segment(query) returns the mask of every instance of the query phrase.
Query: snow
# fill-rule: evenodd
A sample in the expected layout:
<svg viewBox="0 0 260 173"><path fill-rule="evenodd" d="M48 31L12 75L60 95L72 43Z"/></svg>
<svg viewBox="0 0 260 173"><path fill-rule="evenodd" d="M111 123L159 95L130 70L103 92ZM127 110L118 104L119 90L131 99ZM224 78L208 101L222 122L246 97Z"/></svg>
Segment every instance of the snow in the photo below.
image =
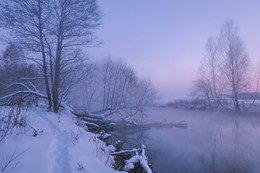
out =
<svg viewBox="0 0 260 173"><path fill-rule="evenodd" d="M119 172L114 170L110 167L113 161L113 157L109 153L113 151L112 146L106 147L102 141L98 140L96 135L85 131L85 130L75 124L77 120L73 115L67 112L64 112L59 115L39 109L24 111L22 114L26 115L27 119L31 126L38 130L44 132L34 137L32 129L27 130L26 133L17 135L13 133L5 139L4 143L0 143L0 171L13 154L18 157L8 165L4 172L13 173L60 173L76 173L80 172L97 173L114 173ZM4 112L4 109L0 114Z"/></svg>
<svg viewBox="0 0 260 173"><path fill-rule="evenodd" d="M109 138L110 136L111 138L111 134L107 133L104 133L106 132L102 130L99 134L98 137L103 140L105 140Z"/></svg>
<svg viewBox="0 0 260 173"><path fill-rule="evenodd" d="M124 168L125 171L130 171L128 170L134 169L134 163L136 163L140 162L140 164L146 173L152 173L152 171L149 166L147 160L146 156L145 155L145 151L146 150L142 149L142 153L140 156L137 152L136 155L132 157L128 160L126 160L126 164Z"/></svg>
<svg viewBox="0 0 260 173"><path fill-rule="evenodd" d="M116 148L112 145L108 145L108 150L110 153L115 152Z"/></svg>
<svg viewBox="0 0 260 173"><path fill-rule="evenodd" d="M132 117L128 117L125 119L126 123L135 125L139 125L138 124L135 119L131 118Z"/></svg>

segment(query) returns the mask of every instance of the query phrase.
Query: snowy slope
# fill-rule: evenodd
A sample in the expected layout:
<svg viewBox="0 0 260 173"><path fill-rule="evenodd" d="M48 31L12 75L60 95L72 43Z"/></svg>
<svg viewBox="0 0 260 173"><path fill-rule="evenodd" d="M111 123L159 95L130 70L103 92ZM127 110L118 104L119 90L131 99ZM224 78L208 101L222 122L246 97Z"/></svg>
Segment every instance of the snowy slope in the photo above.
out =
<svg viewBox="0 0 260 173"><path fill-rule="evenodd" d="M39 109L23 112L31 126L38 130L38 135L34 138L32 129L27 129L25 133L17 135L14 133L5 139L4 143L0 143L0 172L13 155L18 157L12 161L4 171L10 173L77 173L115 173L116 171L109 167L112 164L111 159L103 142L97 140L95 135L86 131L75 124L76 118L69 113L62 113L59 115ZM42 135L39 131L43 131Z"/></svg>

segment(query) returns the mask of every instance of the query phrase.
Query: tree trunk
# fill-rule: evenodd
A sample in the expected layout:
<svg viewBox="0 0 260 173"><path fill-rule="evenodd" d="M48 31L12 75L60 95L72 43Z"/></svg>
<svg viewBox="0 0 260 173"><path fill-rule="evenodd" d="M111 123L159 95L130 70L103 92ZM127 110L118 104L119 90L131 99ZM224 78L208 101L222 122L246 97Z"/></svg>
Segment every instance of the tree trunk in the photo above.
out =
<svg viewBox="0 0 260 173"><path fill-rule="evenodd" d="M44 46L42 27L42 21L41 16L42 18L41 14L42 10L42 1L40 0L38 1L39 13L39 17L38 15L39 23L40 40L42 56L43 60L43 64L42 69L43 69L44 77L46 92L48 98L46 99L48 99L49 111L52 107L52 101L50 89L49 85L47 69L46 58L46 54Z"/></svg>
<svg viewBox="0 0 260 173"><path fill-rule="evenodd" d="M61 46L60 41L61 39L59 38L57 46L57 51L56 55L55 68L54 77L53 92L53 96L54 112L57 113L58 113L59 109L59 92L60 76L60 69L61 53Z"/></svg>
<svg viewBox="0 0 260 173"><path fill-rule="evenodd" d="M60 18L58 31L57 44L56 57L55 66L54 77L53 92L53 96L54 112L58 114L59 108L61 101L59 97L59 90L61 69L61 60L62 52L63 38L64 30L63 32L64 18L64 3L62 0L61 9L61 13Z"/></svg>

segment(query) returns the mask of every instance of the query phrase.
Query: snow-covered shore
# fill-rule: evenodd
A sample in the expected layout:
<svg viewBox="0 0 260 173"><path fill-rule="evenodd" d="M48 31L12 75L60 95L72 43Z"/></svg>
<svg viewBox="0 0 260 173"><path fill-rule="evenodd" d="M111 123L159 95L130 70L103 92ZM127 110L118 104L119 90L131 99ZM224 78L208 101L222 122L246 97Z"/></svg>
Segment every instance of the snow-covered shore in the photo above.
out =
<svg viewBox="0 0 260 173"><path fill-rule="evenodd" d="M103 142L97 139L95 135L86 131L75 124L78 119L70 113L65 111L59 114L55 114L50 112L46 112L44 109L36 108L37 109L24 111L21 114L25 116L28 124L32 127L37 130L37 136L34 136L34 129L27 127L23 129L24 133L17 135L15 129L12 134L7 136L4 141L5 142L0 143L0 173L4 168L3 172L14 173L62 173L72 173L76 172L95 173L114 173L119 172L112 169L111 167L112 161L110 154L107 153L107 148ZM1 117L6 110L0 110ZM8 163L11 159L12 160L9 165Z"/></svg>

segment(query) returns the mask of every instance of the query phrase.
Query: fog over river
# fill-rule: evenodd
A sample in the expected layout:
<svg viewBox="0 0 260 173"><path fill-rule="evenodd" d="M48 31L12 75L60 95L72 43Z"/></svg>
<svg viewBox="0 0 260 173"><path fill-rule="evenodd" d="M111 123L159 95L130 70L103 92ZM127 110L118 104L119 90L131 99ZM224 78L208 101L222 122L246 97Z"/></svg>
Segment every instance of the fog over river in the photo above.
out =
<svg viewBox="0 0 260 173"><path fill-rule="evenodd" d="M156 173L200 173L204 172L251 173L260 173L260 118L255 115L247 115L231 113L215 112L205 111L183 110L168 108L148 108L144 122L146 123L161 122L168 123L173 122L173 123L185 120L188 124L188 128L179 128L175 127L169 128L154 128L141 132L127 134L127 144L132 147L138 142L147 146L147 154L150 162L152 162L154 169Z"/></svg>

